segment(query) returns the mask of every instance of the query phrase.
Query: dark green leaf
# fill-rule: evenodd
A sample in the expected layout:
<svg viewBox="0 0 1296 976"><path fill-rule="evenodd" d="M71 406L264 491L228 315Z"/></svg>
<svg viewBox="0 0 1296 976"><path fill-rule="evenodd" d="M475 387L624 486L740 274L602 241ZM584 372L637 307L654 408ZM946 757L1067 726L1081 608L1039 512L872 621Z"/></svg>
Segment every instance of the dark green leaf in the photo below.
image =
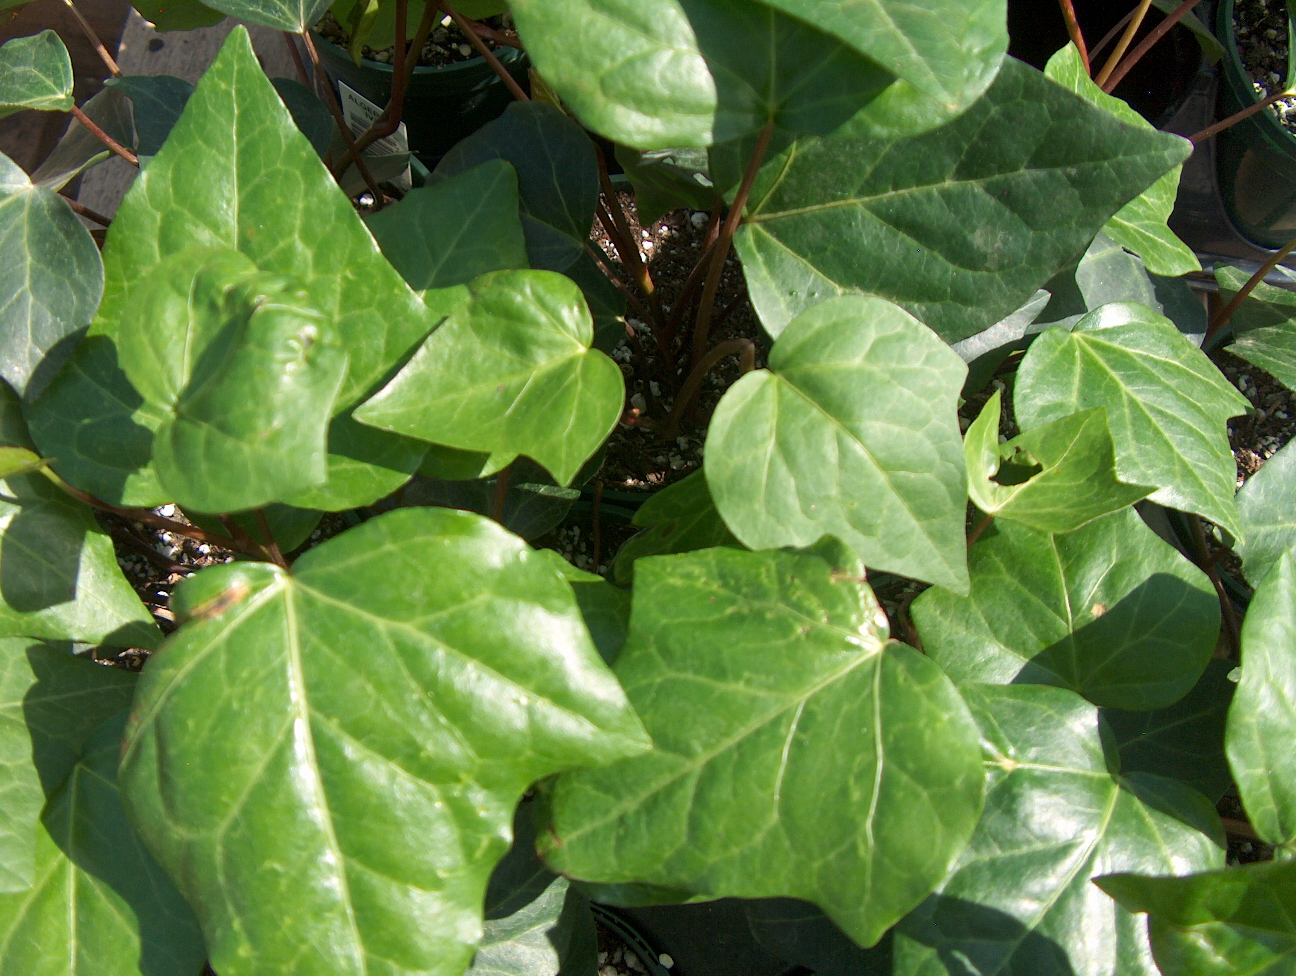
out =
<svg viewBox="0 0 1296 976"><path fill-rule="evenodd" d="M303 32L316 23L328 8L330 0L204 0L207 6L247 23L295 33Z"/></svg>
<svg viewBox="0 0 1296 976"><path fill-rule="evenodd" d="M598 969L596 935L588 900L564 878L555 878L534 900L509 915L486 921L480 945L466 976L587 976Z"/></svg>
<svg viewBox="0 0 1296 976"><path fill-rule="evenodd" d="M642 531L625 542L617 553L613 568L614 578L618 584L629 585L633 581L634 563L640 557L687 552L718 546L742 547L721 518L709 493L704 472L697 471L678 482L652 495L636 512L632 523Z"/></svg>
<svg viewBox="0 0 1296 976"><path fill-rule="evenodd" d="M1228 676L1235 666L1229 661L1212 659L1191 691L1176 703L1164 709L1149 711L1126 711L1109 707L1100 713L1112 732L1120 755L1120 768L1127 773L1143 772L1176 779L1199 791L1216 803L1233 784L1224 750L1225 720L1236 685Z"/></svg>
<svg viewBox="0 0 1296 976"><path fill-rule="evenodd" d="M455 481L467 481L490 477L514 461L518 455L509 453L493 454L459 450L435 444L431 444L419 468L419 474L429 479Z"/></svg>
<svg viewBox="0 0 1296 976"><path fill-rule="evenodd" d="M545 862L569 875L602 883L640 882L710 897L796 896L816 903L857 942L868 946L939 881L970 833L980 807L982 782L974 729L953 687L930 661L904 645L886 642L886 619L867 584L813 555L784 552L749 553L722 548L642 560L637 566L630 634L616 664L617 674L654 740L652 752L601 769L561 775L550 796L551 824L539 834Z"/></svg>
<svg viewBox="0 0 1296 976"><path fill-rule="evenodd" d="M155 155L173 128L193 90L193 86L182 79L164 75L154 76L126 76L106 79L105 84L121 92L131 99L138 141L137 150L141 157Z"/></svg>
<svg viewBox="0 0 1296 976"><path fill-rule="evenodd" d="M627 636L631 604L631 595L629 590L614 586L597 574L576 568L553 549L537 549L537 555L547 560L571 586L587 628L600 654L609 665L614 664Z"/></svg>
<svg viewBox="0 0 1296 976"><path fill-rule="evenodd" d="M891 140L839 137L799 139L783 157L766 165L755 183L746 221L734 238L762 324L776 337L798 312L826 298L853 290L875 294L900 304L950 342L976 334L1015 310L1056 272L1069 264L1118 208L1187 156L1190 145L1179 137L1134 129L1058 87L1031 68L1009 58L982 99L956 120L924 135Z"/></svg>
<svg viewBox="0 0 1296 976"><path fill-rule="evenodd" d="M1083 317L1072 330L1050 329L1035 340L1019 367L1013 405L1020 426L1027 430L1089 408L1104 406L1116 454L1117 476L1126 483L1156 486L1151 501L1203 515L1239 536L1235 502L1236 468L1227 437L1226 421L1251 406L1223 376L1217 367L1165 318L1142 305L1113 303Z"/></svg>
<svg viewBox="0 0 1296 976"><path fill-rule="evenodd" d="M285 78L271 78L272 84L292 116L295 123L309 141L318 154L322 156L328 151L336 128L331 112L314 92L296 80Z"/></svg>
<svg viewBox="0 0 1296 976"><path fill-rule="evenodd" d="M536 101L510 104L503 115L460 142L445 155L432 175L434 183L473 169L490 160L503 159L515 169L522 225L531 267L564 272L582 252L595 214L599 191L597 162L592 144L581 127L552 105Z"/></svg>
<svg viewBox="0 0 1296 976"><path fill-rule="evenodd" d="M0 643L0 804L6 813L0 821L0 893L25 891L35 883L35 853L40 815L47 793L53 792L73 769L87 735L105 718L130 706L137 676L120 669L101 666L83 658L73 657L66 648L22 638L1 638Z"/></svg>
<svg viewBox="0 0 1296 976"><path fill-rule="evenodd" d="M895 939L895 976L1022 973L1031 976L1158 976L1149 958L1143 924L1091 883L1094 876L1125 868L1181 873L1223 866L1223 833L1211 804L1188 788L1157 776L1116 776L1102 745L1097 710L1070 692L1055 688L967 686L963 692L981 728L988 782L985 810L975 833L952 872L935 893L899 925Z"/></svg>
<svg viewBox="0 0 1296 976"><path fill-rule="evenodd" d="M202 917L214 968L224 976L376 972L398 959L405 970L455 976L467 965L479 934L487 878L506 848L515 806L529 783L560 770L634 755L647 744L642 728L590 642L567 584L514 536L480 516L440 509L400 509L375 518L305 553L288 573L268 564L240 563L205 570L178 588L176 614L185 624L144 674L122 769L131 817ZM204 734L186 734L196 721Z"/></svg>
<svg viewBox="0 0 1296 976"><path fill-rule="evenodd" d="M1255 593L1242 626L1242 675L1228 715L1226 747L1241 801L1258 835L1270 844L1296 848L1296 771L1289 746L1296 733L1296 556L1290 550L1277 561Z"/></svg>
<svg viewBox="0 0 1296 976"><path fill-rule="evenodd" d="M710 428L705 459L706 480L717 509L737 539L753 549L811 545L826 533L839 538L870 566L962 589L966 587L964 527L967 483L955 405L967 369L955 353L905 310L877 298L845 296L816 305L789 324L770 353L769 368L745 375L721 398Z"/></svg>
<svg viewBox="0 0 1296 976"><path fill-rule="evenodd" d="M191 976L199 971L205 956L204 942L192 911L145 848L126 819L116 781L125 710L98 726L62 782L49 784L36 845L36 884L26 892L0 895L0 971L58 976Z"/></svg>
<svg viewBox="0 0 1296 976"><path fill-rule="evenodd" d="M1068 416L1028 431L1001 445L997 440L1000 421L1000 394L997 389L967 432L964 440L970 499L984 513L1023 524L1043 532L1069 533L1097 517L1119 510L1150 494L1153 489L1121 482L1116 475L1114 450L1104 408L1098 407ZM1008 471L1033 472L1023 480L1007 479ZM1010 482L1000 484L996 476Z"/></svg>
<svg viewBox="0 0 1296 976"><path fill-rule="evenodd" d="M82 125L78 119L72 119L67 129L53 150L32 174L31 181L54 191L60 190L81 172L112 155L101 140ZM85 115L116 141L129 149L137 143L131 101L125 95L110 88L106 88L80 106Z"/></svg>
<svg viewBox="0 0 1296 976"><path fill-rule="evenodd" d="M667 212L684 206L695 210L710 210L717 195L709 175L708 155L704 149L682 148L640 151L617 145L616 156L635 192L636 213L641 227L648 227Z"/></svg>
<svg viewBox="0 0 1296 976"><path fill-rule="evenodd" d="M1010 522L996 523L968 553L972 592L967 598L937 588L920 595L911 608L925 651L958 681L1050 684L1072 689L1100 705L1131 709L1166 708L1195 685L1216 644L1220 618L1218 599L1207 577L1149 529L1131 508L1102 517L1069 534L1049 535Z"/></svg>
<svg viewBox="0 0 1296 976"><path fill-rule="evenodd" d="M74 106L72 64L67 49L55 31L43 30L39 34L11 39L0 46L0 119L23 109L67 112Z"/></svg>
<svg viewBox="0 0 1296 976"><path fill-rule="evenodd" d="M544 466L560 485L567 485L612 430L623 407L624 386L620 370L608 356L591 348L594 327L579 288L569 279L549 271L501 271L475 280L472 301L458 307L393 380L355 413L358 420L391 431L467 451L522 453Z"/></svg>
<svg viewBox="0 0 1296 976"><path fill-rule="evenodd" d="M415 291L463 285L488 272L529 267L526 246L519 214L517 175L512 165L503 159L491 159L441 182L410 191L399 203L369 216L366 222L386 257Z"/></svg>
<svg viewBox="0 0 1296 976"><path fill-rule="evenodd" d="M580 494L578 490L559 487L547 481L545 473L538 469L524 473L520 462L507 487L501 524L510 531L528 540L543 536L561 523ZM495 480L445 480L417 477L404 489L403 499L405 504L434 506L471 511L484 515L492 515L495 498ZM538 478L532 482L528 477Z"/></svg>
<svg viewBox="0 0 1296 976"><path fill-rule="evenodd" d="M75 334L88 325L97 308L103 288L103 266L95 242L66 204L47 188L32 183L21 167L0 153L0 296L0 377L20 392L38 393L75 350Z"/></svg>
<svg viewBox="0 0 1296 976"><path fill-rule="evenodd" d="M583 253L563 273L579 285L590 310L594 326L593 347L611 356L615 349L626 341L626 298L610 281L588 254Z"/></svg>
<svg viewBox="0 0 1296 976"><path fill-rule="evenodd" d="M484 916L487 921L508 916L524 908L543 893L556 876L543 865L535 849L536 829L532 800L524 799L514 812L511 846L492 871L484 899ZM537 555L542 555L550 550L537 550Z"/></svg>
<svg viewBox="0 0 1296 976"><path fill-rule="evenodd" d="M1194 13L1189 12L1182 16L1180 22L1193 33L1202 49L1204 55L1211 64L1218 62L1223 56L1223 47L1210 30ZM1153 0L1153 5L1163 13L1168 14L1174 12L1180 8L1180 0Z"/></svg>
<svg viewBox="0 0 1296 976"><path fill-rule="evenodd" d="M1237 547L1246 576L1253 586L1259 586L1284 553L1296 546L1296 446L1288 445L1269 458L1236 495L1236 500L1243 540Z"/></svg>
<svg viewBox="0 0 1296 976"><path fill-rule="evenodd" d="M198 0L132 0L132 6L160 32L195 29L214 25L224 19L224 13L210 8Z"/></svg>
<svg viewBox="0 0 1296 976"><path fill-rule="evenodd" d="M1276 277L1289 283L1291 288L1281 287L1260 281L1230 318L1230 326L1237 335L1268 327L1283 327L1296 318L1296 285L1296 273L1280 266L1270 273L1270 277ZM1222 265L1215 268L1215 276L1220 286L1220 298L1229 302L1250 279L1251 273L1235 267Z"/></svg>

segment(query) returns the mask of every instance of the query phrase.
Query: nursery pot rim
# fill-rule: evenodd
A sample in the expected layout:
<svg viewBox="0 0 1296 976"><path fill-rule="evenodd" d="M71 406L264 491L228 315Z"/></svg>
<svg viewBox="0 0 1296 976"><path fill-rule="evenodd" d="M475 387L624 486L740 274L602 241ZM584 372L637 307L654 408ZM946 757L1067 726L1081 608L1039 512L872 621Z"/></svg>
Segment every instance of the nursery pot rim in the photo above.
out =
<svg viewBox="0 0 1296 976"><path fill-rule="evenodd" d="M1230 94L1244 108L1261 101L1263 97L1256 93L1248 71L1240 55L1234 19L1236 0L1221 0L1216 12L1215 32L1224 50L1224 79ZM1250 122L1256 123L1259 133L1279 151L1296 157L1296 134L1286 128L1267 108L1255 114L1234 128L1235 132Z"/></svg>
<svg viewBox="0 0 1296 976"><path fill-rule="evenodd" d="M462 73L479 72L482 67L490 68L485 59L479 54L471 58L443 65L415 65L414 76L451 75ZM352 64L390 76L394 74L394 65L362 57L357 63L348 50L325 37L312 26L311 33L319 43L328 45L338 51ZM508 67L527 55L524 50L507 45L494 52L497 58Z"/></svg>

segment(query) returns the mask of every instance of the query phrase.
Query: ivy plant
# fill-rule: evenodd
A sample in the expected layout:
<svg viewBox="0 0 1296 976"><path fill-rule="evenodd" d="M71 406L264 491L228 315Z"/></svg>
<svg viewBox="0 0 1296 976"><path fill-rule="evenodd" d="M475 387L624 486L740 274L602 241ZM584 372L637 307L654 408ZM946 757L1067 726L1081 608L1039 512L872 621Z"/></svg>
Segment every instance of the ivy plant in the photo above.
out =
<svg viewBox="0 0 1296 976"><path fill-rule="evenodd" d="M32 174L0 156L0 832L0 971L58 976L394 976L595 976L592 908L741 898L754 935L770 952L824 974L1150 976L1296 972L1296 447L1283 447L1239 490L1228 425L1256 409L1220 370L1222 347L1289 386L1296 376L1296 298L1237 269L1218 269L1225 306L1209 323L1183 276L1201 267L1166 223L1190 142L1144 123L1073 43L1040 71L1007 56L1005 0L591 0L335 3L355 50L384 38L394 45L393 97L368 133L333 137L328 79L268 80L240 26L199 81L123 76L78 106L65 42L51 29L0 46L0 110L72 113L67 135ZM395 127L422 40L452 17L518 98L405 191L367 171L363 149ZM197 28L227 15L285 32L315 64L326 0L140 2L160 30ZM608 167L617 163L645 221L684 208L704 239L695 268L668 305ZM599 471L631 431L656 454L685 434L705 442L704 461L651 494L617 494ZM589 512L596 529L618 506L629 529L605 565L578 566L542 542ZM110 153L139 168L116 213L99 215L59 191ZM716 292L736 260L759 333L721 329ZM170 575L146 607L115 556L141 547ZM530 99L484 41L520 45L532 64ZM212 556L200 571L160 555L148 540L190 540ZM1227 865L1225 828L1274 852L1260 864ZM475 20L507 12L510 35Z"/></svg>

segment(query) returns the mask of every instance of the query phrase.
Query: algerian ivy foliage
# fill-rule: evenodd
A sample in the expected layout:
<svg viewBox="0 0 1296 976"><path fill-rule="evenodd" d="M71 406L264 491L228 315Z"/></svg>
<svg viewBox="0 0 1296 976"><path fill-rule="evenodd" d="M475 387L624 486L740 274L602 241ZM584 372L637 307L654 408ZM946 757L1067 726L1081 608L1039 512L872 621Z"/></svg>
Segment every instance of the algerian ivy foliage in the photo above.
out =
<svg viewBox="0 0 1296 976"><path fill-rule="evenodd" d="M1262 285L1219 335L1181 277L1197 260L1165 224L1189 143L1155 130L1094 84L1069 46L1041 73L1006 56L1005 0L512 0L508 8L547 99L519 102L448 151L423 184L363 216L338 184L326 110L303 85L266 78L241 27L194 88L176 78L120 77L79 109L142 165L100 244L56 193L107 151L79 121L31 176L0 158L0 803L0 972L194 976L367 976L404 973L592 976L598 964L589 898L611 906L742 897L755 934L772 952L826 974L1137 976L1291 970L1296 964L1296 771L1286 746L1296 732L1296 453L1285 447L1237 492L1228 423L1254 409L1201 348L1220 344L1290 385L1296 376L1296 299ZM682 207L713 211L720 258L734 245L763 338L668 333L665 307L633 267L611 268L617 225L594 134L613 143L645 219ZM665 451L684 427L706 438L703 466L645 499L613 554L601 466L618 429L634 424ZM150 614L113 559L124 520L201 540L239 557L190 575ZM70 60L49 30L0 48L0 112L72 108ZM162 29L183 30L229 15L279 30L303 31L325 12L319 0L192 0L138 8ZM1232 789L1276 863L1226 869L1217 800ZM533 544L602 511L605 576ZM395 0L338 1L355 50L395 36ZM706 411L686 409L712 365L737 351L743 372ZM640 407L627 381L665 390ZM141 676L113 666L152 651ZM1218 270L1226 295L1247 276Z"/></svg>

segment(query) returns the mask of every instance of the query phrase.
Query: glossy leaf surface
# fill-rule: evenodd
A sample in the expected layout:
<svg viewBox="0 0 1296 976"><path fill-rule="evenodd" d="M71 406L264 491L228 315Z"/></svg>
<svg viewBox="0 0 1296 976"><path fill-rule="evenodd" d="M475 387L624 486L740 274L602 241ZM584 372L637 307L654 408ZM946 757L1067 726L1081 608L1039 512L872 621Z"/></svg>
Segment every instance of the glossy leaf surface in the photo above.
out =
<svg viewBox="0 0 1296 976"><path fill-rule="evenodd" d="M1286 446L1269 458L1238 492L1236 499L1243 539L1237 547L1246 576L1253 586L1259 586L1284 553L1296 546L1296 447Z"/></svg>
<svg viewBox="0 0 1296 976"><path fill-rule="evenodd" d="M811 545L826 533L837 537L870 566L962 589L966 586L964 523L966 488L963 455L954 407L967 369L955 353L906 311L877 298L845 296L823 303L797 317L781 335L769 357L769 368L745 375L724 394L711 422L704 465L709 490L725 523L739 540L753 549Z"/></svg>
<svg viewBox="0 0 1296 976"><path fill-rule="evenodd" d="M1029 429L1092 407L1104 406L1116 453L1116 472L1123 482L1155 486L1151 501L1202 515L1240 536L1234 500L1236 473L1226 429L1227 420L1248 410L1251 404L1221 375L1220 370L1165 318L1139 304L1113 304L1086 315L1069 331L1054 327L1035 340L1022 362L1015 387L1014 410L1022 429Z"/></svg>
<svg viewBox="0 0 1296 976"><path fill-rule="evenodd" d="M318 21L329 5L329 0L202 0L207 6L245 22L288 32L301 33Z"/></svg>
<svg viewBox="0 0 1296 976"><path fill-rule="evenodd" d="M1001 445L997 440L1000 421L1000 394L997 389L966 433L964 444L968 470L969 494L973 503L985 514L1021 523L1043 532L1070 532L1097 517L1113 512L1149 495L1153 489L1122 483L1116 475L1114 451L1104 409L1096 408L1071 415L1028 431Z"/></svg>
<svg viewBox="0 0 1296 976"><path fill-rule="evenodd" d="M1157 179L1153 184L1119 210L1103 228L1107 236L1143 259L1149 271L1162 276L1178 276L1202 269L1192 250L1169 229L1167 221L1173 209L1179 186L1181 166L1176 166ZM1069 44L1052 56L1045 70L1046 77L1133 127L1150 131L1155 128L1124 101L1106 93L1092 80L1074 44Z"/></svg>
<svg viewBox="0 0 1296 976"><path fill-rule="evenodd" d="M635 513L632 523L642 530L623 544L616 557L613 570L615 581L621 585L629 585L633 579L633 562L645 556L681 553L719 546L741 548L741 544L728 529L712 501L703 471L697 471L678 482L651 495Z"/></svg>
<svg viewBox="0 0 1296 976"><path fill-rule="evenodd" d="M137 151L139 155L151 157L156 154L179 118L193 90L193 86L180 78L164 75L151 76L140 75L109 78L104 83L131 99L137 135Z"/></svg>
<svg viewBox="0 0 1296 976"><path fill-rule="evenodd" d="M1187 155L1188 144L1178 137L1135 129L1046 80L1035 70L1009 58L985 96L954 121L923 135L888 140L842 136L798 139L780 161L767 163L754 185L747 220L734 238L763 327L776 337L796 314L823 299L850 291L873 293L901 305L951 343L974 334L1004 318L1081 251L1113 213Z"/></svg>
<svg viewBox="0 0 1296 976"><path fill-rule="evenodd" d="M1149 529L1131 508L1094 520L1074 533L1051 535L1009 522L995 523L968 553L972 590L966 598L937 588L920 595L911 610L926 652L958 681L1049 684L1069 688L1097 704L1132 709L1162 708L1179 699L1195 684L1217 642L1220 614L1217 597L1207 577Z"/></svg>
<svg viewBox="0 0 1296 976"><path fill-rule="evenodd" d="M481 932L482 899L491 869L507 848L514 807L530 782L565 768L614 760L644 749L646 737L615 681L596 656L566 582L518 539L480 516L440 509L401 509L370 520L302 555L290 574L263 563L238 563L204 571L179 588L176 616L187 623L150 666L141 683L122 772L132 818L193 905L206 933L213 965L223 976L370 973L395 960L412 972L459 974ZM184 733L197 721L205 731L200 737ZM353 654L365 647L362 669Z"/></svg>
<svg viewBox="0 0 1296 976"><path fill-rule="evenodd" d="M1277 561L1255 593L1242 626L1242 674L1229 713L1226 743L1228 756L1241 800L1253 827L1265 842L1290 848L1296 845L1296 775L1287 746L1296 734L1296 557L1290 550Z"/></svg>
<svg viewBox="0 0 1296 976"><path fill-rule="evenodd" d="M1097 710L1070 692L1056 688L964 686L964 695L981 728L988 783L985 809L975 834L951 873L937 891L899 925L895 941L895 976L978 973L1029 973L1033 976L1156 976L1142 923L1090 882L1093 877L1120 870L1144 870L1179 874L1223 866L1223 836L1215 813L1205 798L1170 780L1145 775L1121 776L1113 771L1100 737Z"/></svg>
<svg viewBox="0 0 1296 976"><path fill-rule="evenodd" d="M0 46L0 119L23 109L67 112L74 106L72 65L67 49L54 30L45 30L33 36L13 38Z"/></svg>
<svg viewBox="0 0 1296 976"><path fill-rule="evenodd" d="M0 376L22 394L34 381L33 394L48 381L72 352L70 336L88 325L96 310L103 290L103 266L96 243L63 201L53 192L32 182L18 164L0 154ZM48 355L50 362L40 368Z"/></svg>
<svg viewBox="0 0 1296 976"><path fill-rule="evenodd" d="M616 664L617 675L653 739L653 751L600 769L562 775L550 796L550 825L539 832L542 855L551 866L571 876L604 883L641 882L710 897L794 896L817 903L859 944L870 945L938 882L970 833L980 807L981 781L974 730L952 685L927 659L904 645L886 642L886 619L866 583L814 555L785 552L748 553L723 548L643 559L637 565L630 633Z"/></svg>
<svg viewBox="0 0 1296 976"><path fill-rule="evenodd" d="M485 162L441 182L413 190L398 203L369 216L366 222L386 257L415 291L461 285L488 272L529 267L525 241L518 211L517 175L511 164L499 158Z"/></svg>
<svg viewBox="0 0 1296 976"><path fill-rule="evenodd" d="M65 645L47 644L24 638L0 638L0 802L6 814L0 822L0 893L25 891L35 883L35 853L40 817L46 794L63 782L77 760L87 735L107 717L130 706L137 676L120 669L104 667L72 655Z"/></svg>
<svg viewBox="0 0 1296 976"><path fill-rule="evenodd" d="M37 881L25 892L0 895L0 971L38 976L96 976L108 972L122 976L193 976L203 964L205 949L199 927L187 904L142 844L126 818L116 780L125 711L120 711L93 731L63 780L47 785L48 798L41 816L36 849Z"/></svg>
<svg viewBox="0 0 1296 976"><path fill-rule="evenodd" d="M473 283L473 300L457 308L390 383L355 413L359 420L387 430L468 451L523 453L545 467L560 485L567 485L612 430L623 406L624 386L620 370L608 356L591 348L594 326L579 288L567 278L547 271L512 271L483 276Z"/></svg>

